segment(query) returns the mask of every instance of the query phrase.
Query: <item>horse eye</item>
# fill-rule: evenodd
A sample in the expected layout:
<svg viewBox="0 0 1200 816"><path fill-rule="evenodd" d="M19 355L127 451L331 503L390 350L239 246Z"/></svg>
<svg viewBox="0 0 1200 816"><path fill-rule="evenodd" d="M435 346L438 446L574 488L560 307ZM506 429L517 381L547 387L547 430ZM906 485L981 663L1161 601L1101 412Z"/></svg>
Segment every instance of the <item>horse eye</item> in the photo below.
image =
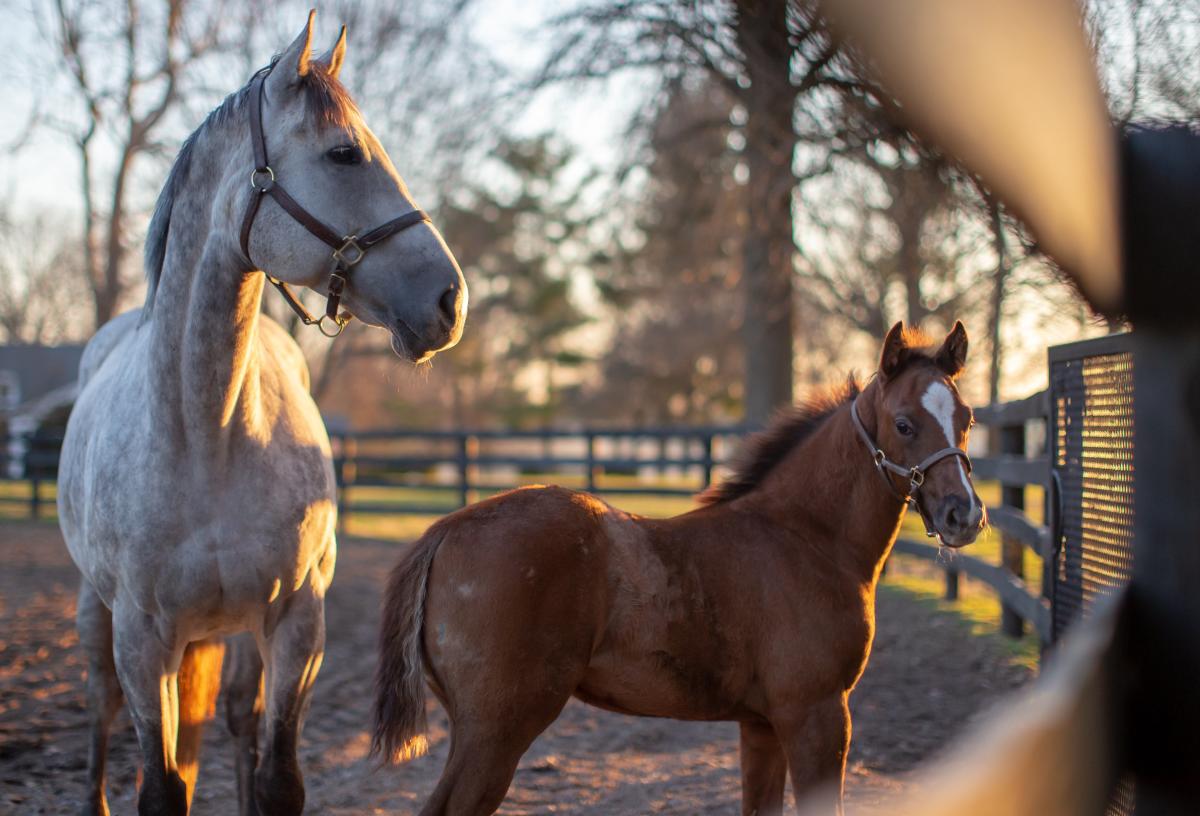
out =
<svg viewBox="0 0 1200 816"><path fill-rule="evenodd" d="M350 166L360 164L363 159L363 155L361 151L357 146L351 145L345 145L332 148L326 154L328 158L336 164Z"/></svg>
<svg viewBox="0 0 1200 816"><path fill-rule="evenodd" d="M904 436L912 436L914 432L913 428L905 419L896 419L895 424L897 432Z"/></svg>

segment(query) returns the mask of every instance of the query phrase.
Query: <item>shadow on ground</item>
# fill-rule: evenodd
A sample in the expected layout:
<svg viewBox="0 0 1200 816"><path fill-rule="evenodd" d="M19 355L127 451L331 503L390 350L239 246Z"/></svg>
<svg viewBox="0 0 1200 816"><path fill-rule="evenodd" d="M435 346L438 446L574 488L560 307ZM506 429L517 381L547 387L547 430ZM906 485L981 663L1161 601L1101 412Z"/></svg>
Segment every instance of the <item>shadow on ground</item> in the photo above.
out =
<svg viewBox="0 0 1200 816"><path fill-rule="evenodd" d="M83 665L73 627L76 572L54 525L0 523L0 736L0 813L57 814L76 811L84 783L86 723L82 694ZM847 787L848 805L878 803L906 786L906 772L941 748L1001 695L1028 680L1029 670L1013 665L995 638L975 636L954 614L937 611L901 591L884 588L877 604L878 627L873 658L852 700L854 736ZM666 814L737 813L739 804L736 727L727 723L690 723L623 717L571 702L560 719L538 740L522 762L502 813ZM340 545L338 572L329 596L327 652L305 733L302 759L307 785L309 814L414 813L435 783L447 750L445 714L431 704L431 755L398 768L377 769L367 758L367 727L381 583L400 550L397 545L351 539ZM231 814L234 800L231 753L223 723L209 728L194 814ZM110 762L110 799L114 813L133 813L135 742L127 716L116 725Z"/></svg>

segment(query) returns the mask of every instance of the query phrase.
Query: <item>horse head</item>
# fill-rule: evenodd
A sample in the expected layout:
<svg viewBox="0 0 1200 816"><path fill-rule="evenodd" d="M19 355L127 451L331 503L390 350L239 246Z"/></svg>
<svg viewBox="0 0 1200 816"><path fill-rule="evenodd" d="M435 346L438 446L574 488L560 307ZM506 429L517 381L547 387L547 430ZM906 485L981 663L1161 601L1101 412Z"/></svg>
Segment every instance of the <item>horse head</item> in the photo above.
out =
<svg viewBox="0 0 1200 816"><path fill-rule="evenodd" d="M467 307L467 287L457 262L425 214L416 208L400 175L338 78L347 47L344 28L330 52L315 58L311 53L313 18L311 14L303 33L250 84L250 143L255 151L254 163L235 172L239 203L230 208L241 220L241 248L253 267L264 271L272 281L304 286L330 297L329 318L336 316L339 300L343 309L336 330L351 316L391 331L393 350L418 363L455 344L461 338Z"/></svg>
<svg viewBox="0 0 1200 816"><path fill-rule="evenodd" d="M937 349L925 344L923 336L905 329L903 323L896 323L884 341L878 375L880 387L873 389L874 445L877 465L897 494L904 498L911 496L926 523L927 529L952 548L972 543L987 523L984 508L973 486L966 446L973 420L972 412L962 399L954 383L965 366L969 338L959 321Z"/></svg>

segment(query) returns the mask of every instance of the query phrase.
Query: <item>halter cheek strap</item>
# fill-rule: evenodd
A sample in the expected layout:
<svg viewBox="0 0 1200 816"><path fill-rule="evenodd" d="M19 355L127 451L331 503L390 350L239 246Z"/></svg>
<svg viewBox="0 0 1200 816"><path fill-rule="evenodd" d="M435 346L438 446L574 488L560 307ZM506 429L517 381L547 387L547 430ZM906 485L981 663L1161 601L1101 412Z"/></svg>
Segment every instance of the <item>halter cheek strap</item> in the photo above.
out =
<svg viewBox="0 0 1200 816"><path fill-rule="evenodd" d="M925 526L927 537L939 537L930 517L919 497L919 492L925 481L926 474L931 467L944 459L951 457L958 457L962 459L969 474L972 469L970 458L962 448L952 447L943 448L926 457L917 465L907 468L890 460L868 432L861 419L857 410L857 398L851 402L850 411L853 424L857 433L871 453L873 462L876 468L892 495L902 502L916 507ZM901 493L896 487L890 474L894 474L908 480L908 493Z"/></svg>
<svg viewBox="0 0 1200 816"><path fill-rule="evenodd" d="M250 184L254 191L243 217L240 233L240 245L245 258L253 265L248 246L254 220L265 195L271 196L287 213L310 233L332 248L326 309L322 316L315 317L299 302L286 283L267 273L268 281L279 290L285 300L305 325L316 325L326 336L337 337L352 317L348 312L339 312L340 301L352 269L360 262L371 247L410 227L431 221L424 211L417 209L389 221L361 235L342 235L311 214L281 187L268 161L262 123L263 87L271 68L256 75L250 86L250 126L255 165L250 174ZM326 329L326 320L332 324L333 328Z"/></svg>

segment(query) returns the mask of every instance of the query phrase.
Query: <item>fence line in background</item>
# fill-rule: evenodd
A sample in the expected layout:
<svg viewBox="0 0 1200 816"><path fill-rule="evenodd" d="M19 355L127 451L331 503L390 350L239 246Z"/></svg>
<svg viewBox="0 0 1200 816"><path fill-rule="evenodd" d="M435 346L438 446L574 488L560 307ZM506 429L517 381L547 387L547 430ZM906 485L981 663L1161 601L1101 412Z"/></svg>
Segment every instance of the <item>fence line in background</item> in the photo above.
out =
<svg viewBox="0 0 1200 816"><path fill-rule="evenodd" d="M529 481L520 475L568 477L581 489L597 494L687 497L711 485L715 468L726 461L735 444L750 430L745 425L695 427L548 429L524 431L468 430L446 431L379 430L331 433L342 514L445 513L476 501L481 494L514 488ZM406 488L414 491L453 494L453 502L389 502L352 500L350 492L362 488Z"/></svg>
<svg viewBox="0 0 1200 816"><path fill-rule="evenodd" d="M594 494L687 497L711 485L715 468L726 462L749 426L730 426L682 427L427 431L386 429L331 433L340 514L444 514L479 499L482 495L527 483L529 475L566 482ZM1030 425L1048 426L1050 394L1044 390L1025 399L975 408L975 417L992 433L994 454L973 459L975 479L1001 483L1001 503L988 509L991 525L1002 533L1000 563L993 564L964 552L947 559L937 546L906 538L897 541L895 551L937 563L945 572L945 598L957 599L959 578L963 573L986 584L1001 599L1003 632L1017 638L1030 626L1044 646L1054 638L1050 599L1057 553L1050 528L1031 519L1025 512L1025 486L1040 485L1051 500L1050 464L1044 450L1028 456ZM54 480L61 437L42 434L8 446L7 474L14 475L14 451L22 454L24 478L33 484L30 498L0 497L0 502L28 504L33 518L41 514L43 483ZM1031 589L1024 571L1024 550L1028 547L1043 558L1042 593ZM423 497L410 501L387 500L389 488Z"/></svg>

